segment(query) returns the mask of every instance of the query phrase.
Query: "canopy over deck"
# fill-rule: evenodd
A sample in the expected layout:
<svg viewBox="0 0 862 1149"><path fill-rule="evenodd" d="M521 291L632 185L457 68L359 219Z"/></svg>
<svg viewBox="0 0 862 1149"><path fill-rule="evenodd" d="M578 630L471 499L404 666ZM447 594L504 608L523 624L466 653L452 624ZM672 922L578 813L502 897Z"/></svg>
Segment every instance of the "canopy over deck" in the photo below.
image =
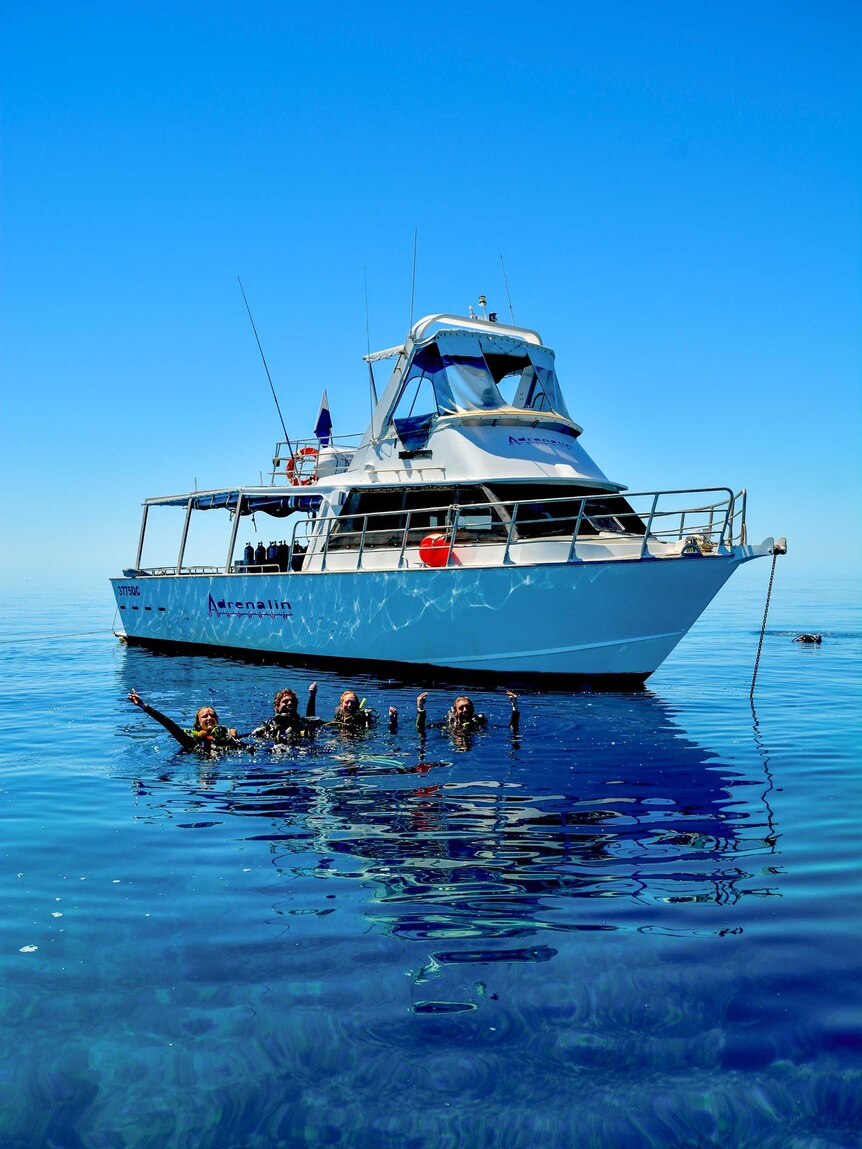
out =
<svg viewBox="0 0 862 1149"><path fill-rule="evenodd" d="M275 492L270 488L233 488L199 492L146 499L143 506L170 506L188 508L190 504L193 510L226 509L235 513L242 495L240 514L244 516L259 512L282 518L296 512L316 512L319 508L322 496L299 493L287 495L282 491Z"/></svg>

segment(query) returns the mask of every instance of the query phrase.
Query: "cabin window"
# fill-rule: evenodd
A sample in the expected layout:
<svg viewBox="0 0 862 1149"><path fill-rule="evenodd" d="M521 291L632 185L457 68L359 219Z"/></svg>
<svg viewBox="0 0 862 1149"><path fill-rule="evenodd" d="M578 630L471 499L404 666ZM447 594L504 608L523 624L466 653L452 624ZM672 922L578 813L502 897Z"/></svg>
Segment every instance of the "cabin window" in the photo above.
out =
<svg viewBox="0 0 862 1149"><path fill-rule="evenodd" d="M426 416L438 414L438 410L434 388L429 377L418 374L412 376L406 385L393 415L393 420L418 420Z"/></svg>
<svg viewBox="0 0 862 1149"><path fill-rule="evenodd" d="M511 503L518 502L517 510L508 506L503 511L503 517L508 519L513 511L516 515L514 537L519 539L544 537L571 536L577 524L579 537L608 533L645 534L644 522L623 496L587 488L568 488L547 484L494 484L489 488L500 502ZM580 514L581 499L589 495Z"/></svg>
<svg viewBox="0 0 862 1149"><path fill-rule="evenodd" d="M535 373L529 358L525 355L499 354L485 351L485 361L498 390L507 406L516 406L515 397L524 390L523 382L526 377L532 380Z"/></svg>
<svg viewBox="0 0 862 1149"><path fill-rule="evenodd" d="M520 384L514 396L513 405L520 408L555 413L569 418L568 410L559 385L552 354L543 348L530 348L531 370L525 370L521 376Z"/></svg>
<svg viewBox="0 0 862 1149"><path fill-rule="evenodd" d="M409 516L408 547L417 546L425 535L437 531L444 533L450 528L455 516L454 505L458 505L458 529L456 541L461 544L506 539L508 526L498 510L491 505L494 500L487 488L477 485L457 487L407 487L354 490L348 496L330 537L329 550L358 549L361 540L366 548L401 547Z"/></svg>
<svg viewBox="0 0 862 1149"><path fill-rule="evenodd" d="M480 350L478 354L464 353L458 354L450 353L444 356L451 400L446 406L451 410L460 411L483 410L494 410L503 405L503 400L487 367Z"/></svg>
<svg viewBox="0 0 862 1149"><path fill-rule="evenodd" d="M426 440L433 416L479 411L490 412L506 406L569 417L556 374L552 353L546 349L507 338L464 331L444 331L432 342L415 351L390 418L395 422L400 437L405 441L404 430L413 448L416 436Z"/></svg>
<svg viewBox="0 0 862 1149"><path fill-rule="evenodd" d="M415 353L409 372L404 382L398 402L393 413L393 418L402 419L416 419L425 416L439 414L439 406L435 389L435 382L439 382L443 376L444 370L437 344L431 344Z"/></svg>
<svg viewBox="0 0 862 1149"><path fill-rule="evenodd" d="M525 373L521 380L522 384L518 394L518 406L527 409L545 412L551 412L555 411L553 386L548 372L540 368L532 369L529 377Z"/></svg>
<svg viewBox="0 0 862 1149"><path fill-rule="evenodd" d="M530 483L459 486L378 488L350 492L330 535L329 550L356 550L361 544L366 548L401 548L410 513L407 547L415 547L426 534L438 531L445 534L454 521L454 505L458 506L457 544L506 541L514 513L513 540L571 537L577 525L579 538L610 533L644 535L645 523L623 496L587 488Z"/></svg>

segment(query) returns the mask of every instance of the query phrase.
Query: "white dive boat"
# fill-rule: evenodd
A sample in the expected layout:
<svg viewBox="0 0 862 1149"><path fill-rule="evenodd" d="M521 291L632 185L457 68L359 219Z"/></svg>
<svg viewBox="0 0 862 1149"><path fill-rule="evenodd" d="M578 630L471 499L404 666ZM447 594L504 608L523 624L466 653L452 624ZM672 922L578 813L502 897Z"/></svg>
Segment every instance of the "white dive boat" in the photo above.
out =
<svg viewBox="0 0 862 1149"><path fill-rule="evenodd" d="M605 476L579 443L582 430L570 417L556 376L554 356L537 332L482 318L440 314L415 323L403 346L366 356L375 401L374 363L390 357L396 363L365 433L349 442L331 437L329 419L319 419L315 440L278 443L268 485L236 487L145 500L136 564L112 582L128 643L261 655L291 662L363 665L513 680L551 676L622 688L643 683L678 643L739 564L784 550L784 540L746 543L746 493L723 488L633 493ZM148 517L154 507L186 508L177 558L168 565L142 566ZM224 513L226 556L214 566L185 563L190 522L200 511ZM246 548L239 559L239 523L264 515L291 519L288 542Z"/></svg>

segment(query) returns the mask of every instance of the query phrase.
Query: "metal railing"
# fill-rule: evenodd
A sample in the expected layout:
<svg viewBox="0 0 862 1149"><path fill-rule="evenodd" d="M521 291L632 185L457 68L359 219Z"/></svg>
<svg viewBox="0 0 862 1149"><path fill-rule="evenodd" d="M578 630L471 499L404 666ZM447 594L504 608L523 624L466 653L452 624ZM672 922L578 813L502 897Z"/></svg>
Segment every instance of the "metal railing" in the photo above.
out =
<svg viewBox="0 0 862 1149"><path fill-rule="evenodd" d="M327 477L345 472L349 468L352 457L362 438L361 434L331 436L327 447L321 448L321 442L316 438L277 442L272 457L272 469L269 473L270 485L309 485L316 480L321 449L327 452L326 473Z"/></svg>
<svg viewBox="0 0 862 1149"><path fill-rule="evenodd" d="M162 565L158 566L133 568L135 577L142 576L167 576L192 574L197 575L211 575L224 573L224 567L211 564L196 564L177 566L177 564Z"/></svg>
<svg viewBox="0 0 862 1149"><path fill-rule="evenodd" d="M265 575L328 570L399 569L420 564L443 567L521 565L602 561L635 561L727 553L728 548L747 543L745 489L735 494L728 488L709 488L692 491L677 490L624 494L606 493L537 500L489 501L358 514L312 517L297 523L290 544L275 562L249 563L232 559L239 518L234 514L227 562L224 566L183 563L185 540L188 530L188 511L177 562L133 569L126 576Z"/></svg>
<svg viewBox="0 0 862 1149"><path fill-rule="evenodd" d="M438 553L434 566L460 565L459 552L471 551L471 565L499 565L583 561L578 554L579 545L589 542L606 545L600 557L625 561L679 556L685 544L688 553L713 554L746 542L746 491L735 494L728 488L710 488L693 491L676 490L618 495L612 493L538 501L487 502L345 516L330 516L298 522L291 544L288 570L325 570L334 556L352 557L348 569L361 570L375 551L374 569L402 569L414 557L423 541ZM702 497L683 506L668 506L666 501L686 495ZM486 561L474 552L484 549ZM703 496L721 495L709 502ZM338 569L345 569L345 561L339 560Z"/></svg>

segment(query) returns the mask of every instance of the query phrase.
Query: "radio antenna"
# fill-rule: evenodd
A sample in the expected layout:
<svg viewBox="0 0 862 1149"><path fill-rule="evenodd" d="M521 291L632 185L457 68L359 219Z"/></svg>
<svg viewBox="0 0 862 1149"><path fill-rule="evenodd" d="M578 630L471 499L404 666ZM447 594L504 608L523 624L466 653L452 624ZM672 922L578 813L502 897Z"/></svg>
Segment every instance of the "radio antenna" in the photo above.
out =
<svg viewBox="0 0 862 1149"><path fill-rule="evenodd" d="M267 363L250 308L239 274L237 278L256 341L269 383L284 435L284 439L293 460L293 452L288 435L269 369Z"/></svg>
<svg viewBox="0 0 862 1149"><path fill-rule="evenodd" d="M502 254L501 253L500 259L508 304L513 325L516 323L513 310L505 266Z"/></svg>
<svg viewBox="0 0 862 1149"><path fill-rule="evenodd" d="M418 235L418 226L414 230L413 255L411 289L410 313L409 330L412 330L413 323L415 288L416 266Z"/></svg>

